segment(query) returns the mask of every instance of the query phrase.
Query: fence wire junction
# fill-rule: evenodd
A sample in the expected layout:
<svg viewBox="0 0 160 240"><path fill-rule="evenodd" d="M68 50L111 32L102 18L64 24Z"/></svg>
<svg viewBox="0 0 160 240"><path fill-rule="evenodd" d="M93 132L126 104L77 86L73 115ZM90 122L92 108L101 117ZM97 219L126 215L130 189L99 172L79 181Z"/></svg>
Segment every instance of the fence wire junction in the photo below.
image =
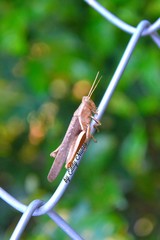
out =
<svg viewBox="0 0 160 240"><path fill-rule="evenodd" d="M70 183L76 171L86 149L88 145L83 145L79 152L78 152L71 168L67 170L59 185L54 193L51 197L47 202L40 200L34 200L27 206L20 202L8 193L2 188L0 188L0 198L13 208L22 213L22 215L14 230L10 239L13 240L18 240L21 236L32 216L38 216L46 214L72 239L79 240L83 239L62 217L53 210L56 205L60 200ZM125 69L139 40L143 36L150 36L154 43L160 48L160 37L157 32L160 28L160 17L152 24L147 20L143 20L135 27L129 25L118 18L94 0L83 0L106 19L117 27L126 32L132 35L119 63L107 88L98 107L98 116L95 117L99 120L101 119L106 109L114 91ZM93 122L91 122L91 128L92 134L94 133Z"/></svg>

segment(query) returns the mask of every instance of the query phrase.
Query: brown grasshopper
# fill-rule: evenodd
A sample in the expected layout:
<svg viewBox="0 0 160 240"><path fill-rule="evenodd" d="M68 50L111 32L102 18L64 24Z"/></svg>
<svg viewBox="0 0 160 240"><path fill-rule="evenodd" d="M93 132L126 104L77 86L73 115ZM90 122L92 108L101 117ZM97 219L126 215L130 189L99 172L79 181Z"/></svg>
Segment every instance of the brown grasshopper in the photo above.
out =
<svg viewBox="0 0 160 240"><path fill-rule="evenodd" d="M96 124L94 126L95 128L100 125L101 125L99 121L92 116L92 112L94 114L98 114L97 109L95 104L91 99L91 97L98 84L100 80L100 78L97 82L98 74L98 72L90 90L88 94L88 96L84 96L80 105L76 111L75 111L70 123L67 131L60 146L49 155L54 158L56 158L55 159L50 170L48 175L48 179L50 182L54 180L57 176L59 173L65 161L66 161L66 165L65 166L66 168L70 168L75 157L77 153L80 149L84 143L85 143L91 138L95 141L96 141L92 135L91 136L90 123L92 118L94 120Z"/></svg>

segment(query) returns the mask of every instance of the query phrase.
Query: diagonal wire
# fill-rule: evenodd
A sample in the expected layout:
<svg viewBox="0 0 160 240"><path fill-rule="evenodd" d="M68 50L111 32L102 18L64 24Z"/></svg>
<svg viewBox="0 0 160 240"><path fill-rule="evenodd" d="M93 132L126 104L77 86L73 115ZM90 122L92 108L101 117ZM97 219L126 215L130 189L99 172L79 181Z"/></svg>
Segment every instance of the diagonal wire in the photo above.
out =
<svg viewBox="0 0 160 240"><path fill-rule="evenodd" d="M99 119L101 119L102 115L103 115L106 108L118 83L126 67L133 52L141 35L144 30L144 29L148 27L150 23L148 21L144 20L138 24L138 25L136 30L132 36L126 48L122 57L114 74L106 91L102 99L98 108L98 113L99 111L98 118Z"/></svg>
<svg viewBox="0 0 160 240"><path fill-rule="evenodd" d="M83 238L76 232L74 232L76 231L72 229L69 224L67 224L65 220L61 217L54 211L51 211L47 213L50 218L66 233L71 239L76 240L83 240Z"/></svg>
<svg viewBox="0 0 160 240"><path fill-rule="evenodd" d="M25 212L25 211L27 207L27 206L23 204L16 199L2 188L0 186L0 198L3 199L7 204L8 202L8 205L12 206L12 207L20 212Z"/></svg>

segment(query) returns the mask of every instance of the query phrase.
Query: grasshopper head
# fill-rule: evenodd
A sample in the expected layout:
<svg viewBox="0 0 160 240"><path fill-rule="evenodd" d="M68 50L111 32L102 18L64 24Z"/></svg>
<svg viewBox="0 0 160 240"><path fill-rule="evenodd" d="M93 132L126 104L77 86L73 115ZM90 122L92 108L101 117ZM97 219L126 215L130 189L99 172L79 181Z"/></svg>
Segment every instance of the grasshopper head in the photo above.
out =
<svg viewBox="0 0 160 240"><path fill-rule="evenodd" d="M96 111L96 107L95 104L92 99L89 99L91 98L87 96L83 96L82 101L90 110L95 111Z"/></svg>

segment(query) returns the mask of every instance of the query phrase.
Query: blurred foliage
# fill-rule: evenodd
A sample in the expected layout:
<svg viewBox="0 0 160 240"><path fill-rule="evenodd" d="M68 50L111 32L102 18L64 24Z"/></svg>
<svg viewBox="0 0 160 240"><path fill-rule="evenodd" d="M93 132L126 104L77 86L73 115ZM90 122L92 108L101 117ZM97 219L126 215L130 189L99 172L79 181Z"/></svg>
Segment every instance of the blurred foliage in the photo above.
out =
<svg viewBox="0 0 160 240"><path fill-rule="evenodd" d="M33 200L39 198L47 201L58 185L65 171L64 168L56 181L51 184L47 182L47 175L53 160L48 156L60 143L74 111L78 107L81 97L87 93L98 70L104 76L93 97L94 101L98 105L130 38L128 34L118 29L102 17L82 1L67 0L69 1L47 0L40 1L0 0L0 59L1 63L0 70L0 155L1 167L0 182L2 187L23 203L29 204ZM64 196L55 209L86 239L130 240L137 239L153 240L158 238L160 231L159 225L160 209L159 197L160 193L160 121L160 91L159 78L160 74L159 61L160 55L157 47L150 38L146 37L140 40L125 72L117 88L103 117L100 132L96 136L98 143L91 143L85 156L73 180ZM143 19L153 22L158 18L160 4L159 0L147 1L132 1L123 0L109 1L101 0L100 2L113 13L128 23L135 26ZM67 239L66 235L46 216L31 219L22 239ZM1 200L0 211L0 239L8 239L21 215Z"/></svg>

